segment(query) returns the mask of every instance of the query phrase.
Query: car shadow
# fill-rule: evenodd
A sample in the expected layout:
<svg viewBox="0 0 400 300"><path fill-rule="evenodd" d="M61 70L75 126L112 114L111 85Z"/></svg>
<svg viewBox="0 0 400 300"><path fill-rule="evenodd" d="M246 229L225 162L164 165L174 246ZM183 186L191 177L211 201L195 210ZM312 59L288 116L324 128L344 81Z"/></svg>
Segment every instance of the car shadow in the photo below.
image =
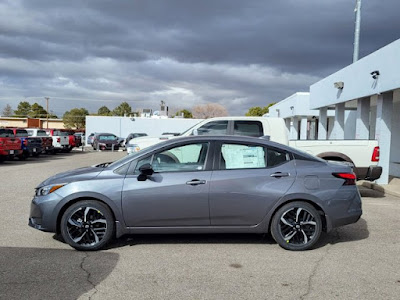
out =
<svg viewBox="0 0 400 300"><path fill-rule="evenodd" d="M270 234L145 234L141 235L126 235L112 241L105 249L109 249L118 248L126 246L132 246L144 244L276 244L276 243ZM369 237L367 222L361 218L357 223L337 228L328 233L322 233L320 239L312 249L315 249L323 247L329 244L333 244L357 241L365 239Z"/></svg>
<svg viewBox="0 0 400 300"><path fill-rule="evenodd" d="M266 234L144 234L142 235L126 235L114 240L106 246L106 249L112 249L127 246L131 246L147 244L275 244L275 242L270 235Z"/></svg>
<svg viewBox="0 0 400 300"><path fill-rule="evenodd" d="M366 187L360 186L358 187L361 197L377 198L381 198L385 197L384 193L383 193L379 191L368 188Z"/></svg>
<svg viewBox="0 0 400 300"><path fill-rule="evenodd" d="M77 299L87 293L87 298L96 293L95 286L108 277L119 261L119 254L101 251L97 252L81 252L73 250L57 249L30 248L10 247L0 247L0 281L1 299Z"/></svg>
<svg viewBox="0 0 400 300"><path fill-rule="evenodd" d="M369 232L367 222L362 218L356 223L340 227L334 229L328 233L322 234L319 240L314 247L314 249L320 248L330 244L334 245L340 243L352 242L367 239L369 236Z"/></svg>

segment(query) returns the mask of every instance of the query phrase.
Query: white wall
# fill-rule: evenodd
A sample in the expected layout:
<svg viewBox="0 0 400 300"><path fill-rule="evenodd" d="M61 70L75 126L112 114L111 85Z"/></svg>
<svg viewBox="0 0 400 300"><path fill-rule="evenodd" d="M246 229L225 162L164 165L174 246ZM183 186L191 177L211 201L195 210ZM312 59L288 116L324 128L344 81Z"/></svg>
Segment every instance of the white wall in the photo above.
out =
<svg viewBox="0 0 400 300"><path fill-rule="evenodd" d="M392 43L348 66L310 86L310 109L315 109L364 97L400 88L399 69L400 71L400 39ZM344 87L341 91L334 87L334 82L344 82ZM380 73L378 80L374 80L370 73L378 69Z"/></svg>
<svg viewBox="0 0 400 300"><path fill-rule="evenodd" d="M165 132L172 132L181 133L203 120L199 119L189 119L173 118L163 119L143 118L117 117L95 116L86 116L86 138L90 133L101 132L112 133L119 137L127 137L129 133L145 133L150 136L158 136Z"/></svg>
<svg viewBox="0 0 400 300"><path fill-rule="evenodd" d="M389 174L393 176L400 177L400 112L400 88L394 92L393 97L393 102L394 112L398 112L392 114L392 129L390 161L390 165Z"/></svg>

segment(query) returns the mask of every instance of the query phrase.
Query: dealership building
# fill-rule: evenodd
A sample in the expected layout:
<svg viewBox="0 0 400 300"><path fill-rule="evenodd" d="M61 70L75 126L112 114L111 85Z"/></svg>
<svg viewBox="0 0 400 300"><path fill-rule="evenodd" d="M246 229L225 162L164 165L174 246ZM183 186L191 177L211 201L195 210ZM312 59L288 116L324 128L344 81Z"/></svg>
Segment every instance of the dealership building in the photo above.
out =
<svg viewBox="0 0 400 300"><path fill-rule="evenodd" d="M269 116L284 117L291 139L347 140L352 139L363 140L374 139L378 140L380 148L380 159L379 164L383 170L381 177L376 183L388 184L390 176L400 177L400 39L399 39L310 86L310 93L297 93L271 106Z"/></svg>

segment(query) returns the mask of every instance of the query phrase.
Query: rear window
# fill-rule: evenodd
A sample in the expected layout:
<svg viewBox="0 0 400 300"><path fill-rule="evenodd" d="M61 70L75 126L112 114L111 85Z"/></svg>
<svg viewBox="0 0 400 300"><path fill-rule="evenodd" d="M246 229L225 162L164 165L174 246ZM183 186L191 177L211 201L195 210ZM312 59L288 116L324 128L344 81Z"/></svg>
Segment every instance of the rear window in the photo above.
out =
<svg viewBox="0 0 400 300"><path fill-rule="evenodd" d="M117 137L113 135L100 135L99 138L99 140L106 141L112 141L116 139Z"/></svg>
<svg viewBox="0 0 400 300"><path fill-rule="evenodd" d="M34 135L34 131L32 130L27 130L28 136L30 136L30 137Z"/></svg>
<svg viewBox="0 0 400 300"><path fill-rule="evenodd" d="M54 136L68 136L68 133L67 132L63 132L58 130L54 130L53 135Z"/></svg>
<svg viewBox="0 0 400 300"><path fill-rule="evenodd" d="M8 129L0 129L0 137L14 137L14 134L12 130Z"/></svg>
<svg viewBox="0 0 400 300"><path fill-rule="evenodd" d="M38 130L37 132L37 136L47 136L46 132L43 130Z"/></svg>
<svg viewBox="0 0 400 300"><path fill-rule="evenodd" d="M263 129L262 125L260 121L235 121L234 124L234 135L247 136L258 137L263 136Z"/></svg>
<svg viewBox="0 0 400 300"><path fill-rule="evenodd" d="M29 136L27 131L25 130L16 130L16 137L24 137Z"/></svg>

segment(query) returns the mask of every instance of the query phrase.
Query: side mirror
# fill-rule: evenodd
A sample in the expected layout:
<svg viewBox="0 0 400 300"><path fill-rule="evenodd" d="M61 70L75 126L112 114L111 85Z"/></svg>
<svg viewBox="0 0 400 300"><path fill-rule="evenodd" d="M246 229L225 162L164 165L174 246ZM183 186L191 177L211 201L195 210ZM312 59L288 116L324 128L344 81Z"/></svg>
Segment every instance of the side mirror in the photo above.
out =
<svg viewBox="0 0 400 300"><path fill-rule="evenodd" d="M154 173L154 169L153 171L151 164L147 163L146 163L139 168L140 174L137 179L139 181L145 181L149 178L147 177L150 176Z"/></svg>

